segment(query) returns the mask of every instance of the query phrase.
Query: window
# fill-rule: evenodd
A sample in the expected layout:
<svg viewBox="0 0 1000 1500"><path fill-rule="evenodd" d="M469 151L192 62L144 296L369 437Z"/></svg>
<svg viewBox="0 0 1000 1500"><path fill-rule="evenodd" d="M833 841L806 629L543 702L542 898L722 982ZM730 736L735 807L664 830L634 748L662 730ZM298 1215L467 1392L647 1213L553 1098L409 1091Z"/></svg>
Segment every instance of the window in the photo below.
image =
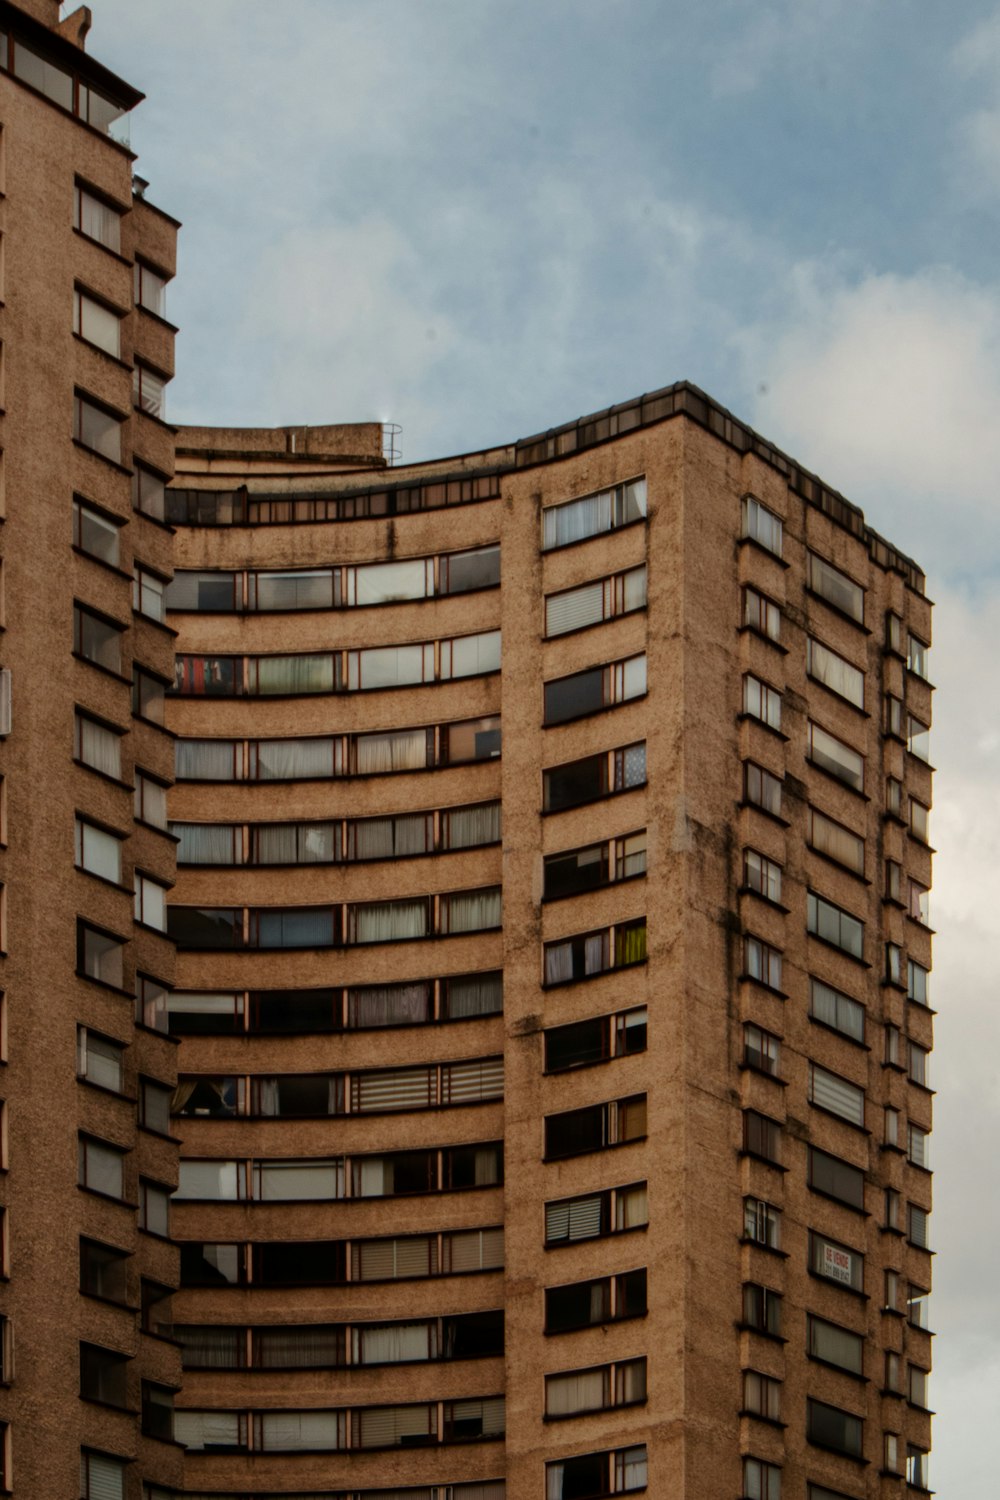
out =
<svg viewBox="0 0 1000 1500"><path fill-rule="evenodd" d="M646 1284L647 1272L643 1269L547 1289L545 1293L545 1332L552 1334L644 1316L647 1310Z"/></svg>
<svg viewBox="0 0 1000 1500"><path fill-rule="evenodd" d="M809 1147L809 1185L815 1191L839 1201L855 1209L864 1211L864 1172L859 1168L814 1147Z"/></svg>
<svg viewBox="0 0 1000 1500"><path fill-rule="evenodd" d="M780 818L782 813L782 780L753 762L744 762L744 798L746 803L755 806L772 815Z"/></svg>
<svg viewBox="0 0 1000 1500"><path fill-rule="evenodd" d="M80 1353L80 1397L84 1399L125 1409L127 1405L126 1382L130 1356L92 1344L81 1342L79 1347Z"/></svg>
<svg viewBox="0 0 1000 1500"><path fill-rule="evenodd" d="M907 1134L907 1158L913 1165L926 1169L930 1168L930 1132L910 1123Z"/></svg>
<svg viewBox="0 0 1000 1500"><path fill-rule="evenodd" d="M863 1290L864 1262L863 1254L831 1240L825 1236L810 1232L809 1268L813 1274L859 1291Z"/></svg>
<svg viewBox="0 0 1000 1500"><path fill-rule="evenodd" d="M809 892L807 903L807 932L837 947L856 959L863 960L864 924L860 920L813 892Z"/></svg>
<svg viewBox="0 0 1000 1500"><path fill-rule="evenodd" d="M162 579L139 565L135 565L133 572L133 607L136 611L162 623L165 618L164 596L166 585Z"/></svg>
<svg viewBox="0 0 1000 1500"><path fill-rule="evenodd" d="M907 1319L911 1326L925 1330L929 1329L929 1293L922 1288L910 1283L907 1289L906 1311Z"/></svg>
<svg viewBox="0 0 1000 1500"><path fill-rule="evenodd" d="M135 775L134 802L134 815L137 820L162 829L167 828L166 786L136 768Z"/></svg>
<svg viewBox="0 0 1000 1500"><path fill-rule="evenodd" d="M83 234L116 253L120 253L120 233L121 213L77 184L74 197L74 227Z"/></svg>
<svg viewBox="0 0 1000 1500"><path fill-rule="evenodd" d="M928 676L928 658L929 648L923 641L911 634L907 636L907 666L909 671L926 680Z"/></svg>
<svg viewBox="0 0 1000 1500"><path fill-rule="evenodd" d="M605 491L545 509L542 514L542 551L601 535L645 517L647 505L646 480L640 478Z"/></svg>
<svg viewBox="0 0 1000 1500"><path fill-rule="evenodd" d="M648 1478L647 1450L645 1445L579 1455L546 1464L546 1500L596 1500L600 1497L629 1493L646 1488ZM465 1487L455 1487L453 1500L481 1500L474 1493L464 1494ZM500 1495L487 1497L484 1493L482 1500L502 1500Z"/></svg>
<svg viewBox="0 0 1000 1500"><path fill-rule="evenodd" d="M808 727L808 757L811 763L858 791L863 791L864 777L864 757L810 720Z"/></svg>
<svg viewBox="0 0 1000 1500"><path fill-rule="evenodd" d="M779 1338L781 1331L781 1305L782 1299L780 1294L759 1284L747 1283L743 1285L743 1317L744 1327Z"/></svg>
<svg viewBox="0 0 1000 1500"><path fill-rule="evenodd" d="M121 779L121 731L115 730L89 717L78 710L75 715L74 726L74 755L76 759L91 768L116 779Z"/></svg>
<svg viewBox="0 0 1000 1500"><path fill-rule="evenodd" d="M897 1434L885 1433L883 1451L883 1467L890 1473L898 1472L900 1463L900 1453L899 1438Z"/></svg>
<svg viewBox="0 0 1000 1500"><path fill-rule="evenodd" d="M166 888L157 881L139 872L135 872L134 879L135 894L134 901L134 915L137 922L165 933L167 928Z"/></svg>
<svg viewBox="0 0 1000 1500"><path fill-rule="evenodd" d="M545 1160L551 1160L578 1155L644 1138L646 1134L646 1094L639 1094L623 1099L550 1115L545 1118Z"/></svg>
<svg viewBox="0 0 1000 1500"><path fill-rule="evenodd" d="M101 456L118 464L122 462L122 423L120 418L78 394L74 399L73 436L75 440Z"/></svg>
<svg viewBox="0 0 1000 1500"><path fill-rule="evenodd" d="M783 524L781 519L753 496L748 494L742 499L742 536L757 542L764 548L780 558L782 554L783 534Z"/></svg>
<svg viewBox="0 0 1000 1500"><path fill-rule="evenodd" d="M930 761L929 726L914 716L907 715L907 747L909 752L926 763Z"/></svg>
<svg viewBox="0 0 1000 1500"><path fill-rule="evenodd" d="M929 808L911 796L909 800L909 825L911 836L925 843L929 842Z"/></svg>
<svg viewBox="0 0 1000 1500"><path fill-rule="evenodd" d="M645 917L628 923L544 945L544 983L552 985L589 978L605 972L645 961L647 932Z"/></svg>
<svg viewBox="0 0 1000 1500"><path fill-rule="evenodd" d="M648 1223L647 1188L645 1181L591 1194L548 1202L545 1206L545 1243L550 1246L604 1237L644 1226Z"/></svg>
<svg viewBox="0 0 1000 1500"><path fill-rule="evenodd" d="M907 1067L908 1075L911 1081L923 1087L929 1087L929 1050L910 1040L907 1045Z"/></svg>
<svg viewBox="0 0 1000 1500"><path fill-rule="evenodd" d="M750 848L744 850L744 886L771 901L777 903L781 900L781 886L782 868L779 864Z"/></svg>
<svg viewBox="0 0 1000 1500"><path fill-rule="evenodd" d="M646 691L646 658L643 654L605 666L599 666L544 683L544 724L548 726L565 722L644 695Z"/></svg>
<svg viewBox="0 0 1000 1500"><path fill-rule="evenodd" d="M97 1086L119 1093L123 1092L125 1047L80 1025L77 1032L77 1076Z"/></svg>
<svg viewBox="0 0 1000 1500"><path fill-rule="evenodd" d="M141 1390L141 1430L144 1435L166 1442L174 1441L174 1392L169 1388L143 1380Z"/></svg>
<svg viewBox="0 0 1000 1500"><path fill-rule="evenodd" d="M119 1199L124 1198L124 1165L126 1153L123 1149L81 1134L78 1145L78 1181L80 1186L94 1192Z"/></svg>
<svg viewBox="0 0 1000 1500"><path fill-rule="evenodd" d="M602 580L598 580L546 597L546 636L550 638L642 608L647 603L646 586L646 566L638 567Z"/></svg>
<svg viewBox="0 0 1000 1500"><path fill-rule="evenodd" d="M774 1077L778 1077L780 1045L779 1039L771 1033L752 1023L744 1023L743 1032L744 1045L743 1060L746 1066Z"/></svg>
<svg viewBox="0 0 1000 1500"><path fill-rule="evenodd" d="M884 1115L883 1141L886 1146L899 1147L899 1127L900 1111L890 1106L885 1106Z"/></svg>
<svg viewBox="0 0 1000 1500"><path fill-rule="evenodd" d="M81 1449L80 1470L80 1490L81 1500L125 1500L126 1491L125 1487L128 1465L126 1461L104 1454Z"/></svg>
<svg viewBox="0 0 1000 1500"><path fill-rule="evenodd" d="M597 888L615 881L643 874L646 869L646 830L634 834L546 857L543 866L544 880L543 899L551 900Z"/></svg>
<svg viewBox="0 0 1000 1500"><path fill-rule="evenodd" d="M743 1411L776 1422L780 1420L781 1394L781 1380L749 1370L743 1372Z"/></svg>
<svg viewBox="0 0 1000 1500"><path fill-rule="evenodd" d="M864 1089L814 1063L810 1063L809 1076L809 1098L811 1103L859 1127L864 1128L865 1093Z"/></svg>
<svg viewBox="0 0 1000 1500"><path fill-rule="evenodd" d="M743 1460L743 1488L742 1493L746 1500L781 1500L781 1468L753 1457L745 1456Z"/></svg>
<svg viewBox="0 0 1000 1500"><path fill-rule="evenodd" d="M813 553L808 554L808 583L811 590L843 613L859 623L864 622L864 589L826 560Z"/></svg>
<svg viewBox="0 0 1000 1500"><path fill-rule="evenodd" d="M115 673L121 673L121 639L123 627L78 605L74 605L74 652L85 659Z"/></svg>
<svg viewBox="0 0 1000 1500"><path fill-rule="evenodd" d="M807 1318L808 1328L808 1352L811 1357L857 1375L863 1374L863 1362L864 1340L863 1336L811 1315Z"/></svg>
<svg viewBox="0 0 1000 1500"><path fill-rule="evenodd" d="M902 962L902 951L899 946L888 941L885 945L885 981L890 984L897 985L901 984Z"/></svg>
<svg viewBox="0 0 1000 1500"><path fill-rule="evenodd" d="M136 305L162 318L166 317L165 300L166 287L168 278L154 271L144 263L137 261L134 266L134 300Z"/></svg>
<svg viewBox="0 0 1000 1500"><path fill-rule="evenodd" d="M832 691L860 709L864 709L864 673L829 648L810 636L807 640L807 670L809 675Z"/></svg>
<svg viewBox="0 0 1000 1500"><path fill-rule="evenodd" d="M123 969L124 943L117 937L81 921L77 922L77 971L85 976L120 989L123 985Z"/></svg>
<svg viewBox="0 0 1000 1500"><path fill-rule="evenodd" d="M165 420L165 393L167 378L144 365L136 363L133 369L133 403L138 409L160 420Z"/></svg>
<svg viewBox="0 0 1000 1500"><path fill-rule="evenodd" d="M809 1441L819 1446L855 1457L863 1457L863 1422L861 1418L840 1409L809 1398L807 1405L807 1436Z"/></svg>
<svg viewBox="0 0 1000 1500"><path fill-rule="evenodd" d="M865 1007L826 983L810 977L810 1015L812 1019L836 1030L858 1042L864 1042L865 1030Z"/></svg>
<svg viewBox="0 0 1000 1500"><path fill-rule="evenodd" d="M884 700L884 731L886 735L895 738L903 738L903 700L895 695L886 693Z"/></svg>
<svg viewBox="0 0 1000 1500"><path fill-rule="evenodd" d="M132 501L134 509L159 521L163 521L165 516L165 482L161 477L136 461L132 478Z"/></svg>
<svg viewBox="0 0 1000 1500"><path fill-rule="evenodd" d="M884 1277L883 1310L894 1313L899 1311L899 1273L894 1270L885 1270Z"/></svg>
<svg viewBox="0 0 1000 1500"><path fill-rule="evenodd" d="M73 500L73 545L89 555L113 566L118 566L120 554L119 541L119 524L112 521L94 507L78 499Z"/></svg>
<svg viewBox="0 0 1000 1500"><path fill-rule="evenodd" d="M891 1023L887 1023L884 1028L885 1038L885 1050L884 1061L888 1066L901 1067L901 1041L902 1035L900 1028Z"/></svg>
<svg viewBox="0 0 1000 1500"><path fill-rule="evenodd" d="M926 1007L929 1003L929 970L912 959L907 961L907 998Z"/></svg>
<svg viewBox="0 0 1000 1500"><path fill-rule="evenodd" d="M897 1233L901 1232L902 1206L902 1199L898 1190L891 1188L886 1188L883 1195L884 1207L884 1228Z"/></svg>
<svg viewBox="0 0 1000 1500"><path fill-rule="evenodd" d="M643 1007L545 1029L545 1068L547 1072L558 1072L618 1057L645 1051L647 1042L647 1011Z"/></svg>
<svg viewBox="0 0 1000 1500"><path fill-rule="evenodd" d="M743 1110L743 1148L745 1153L776 1165L780 1164L781 1127L779 1123L753 1110Z"/></svg>
<svg viewBox="0 0 1000 1500"><path fill-rule="evenodd" d="M886 1351L884 1357L884 1375L883 1384L886 1391L896 1393L902 1393L902 1382L901 1359L899 1354L893 1351Z"/></svg>
<svg viewBox="0 0 1000 1500"><path fill-rule="evenodd" d="M911 1444L907 1444L906 1474L907 1484L915 1488L929 1490L929 1456L927 1452Z"/></svg>
<svg viewBox="0 0 1000 1500"><path fill-rule="evenodd" d="M206 1411L184 1409L173 1412L173 1436L175 1441L194 1451L206 1451L212 1453L235 1452L246 1450L249 1442L247 1420L244 1414L214 1409ZM291 1416L294 1427L298 1426L294 1412Z"/></svg>
<svg viewBox="0 0 1000 1500"><path fill-rule="evenodd" d="M608 795L644 785L646 781L646 746L644 741L633 745L591 756L550 769L543 772L543 807L545 811L555 811L584 804Z"/></svg>
<svg viewBox="0 0 1000 1500"><path fill-rule="evenodd" d="M135 1019L137 1025L162 1033L167 1033L169 1029L168 998L167 988L160 982L145 975L137 974L135 982Z"/></svg>
<svg viewBox="0 0 1000 1500"><path fill-rule="evenodd" d="M902 866L896 861L888 859L885 863L885 899L900 904L901 896Z"/></svg>
<svg viewBox="0 0 1000 1500"><path fill-rule="evenodd" d="M781 1211L766 1201L749 1197L744 1199L744 1239L774 1249L780 1248Z"/></svg>
<svg viewBox="0 0 1000 1500"><path fill-rule="evenodd" d="M74 292L74 333L116 358L120 358L120 318L115 312L77 287Z"/></svg>
<svg viewBox="0 0 1000 1500"><path fill-rule="evenodd" d="M929 925L930 918L929 909L930 894L929 889L911 878L908 889L909 899L908 912L910 917L924 925Z"/></svg>
<svg viewBox="0 0 1000 1500"><path fill-rule="evenodd" d="M753 588L746 586L743 591L743 625L776 642L780 640L781 614L779 606Z"/></svg>
<svg viewBox="0 0 1000 1500"><path fill-rule="evenodd" d="M639 1358L605 1365L545 1376L545 1415L550 1418L574 1416L586 1412L607 1410L646 1400L646 1359Z"/></svg>
<svg viewBox="0 0 1000 1500"><path fill-rule="evenodd" d="M911 1404L924 1409L928 1409L928 1380L929 1372L914 1365L908 1365L908 1399Z"/></svg>
<svg viewBox="0 0 1000 1500"><path fill-rule="evenodd" d="M169 1236L169 1214L170 1190L156 1183L140 1180L139 1227L149 1233L165 1238Z"/></svg>
<svg viewBox="0 0 1000 1500"><path fill-rule="evenodd" d="M782 955L779 951L755 936L747 935L744 938L744 976L780 992L782 977Z"/></svg>
<svg viewBox="0 0 1000 1500"><path fill-rule="evenodd" d="M172 1090L149 1080L141 1080L139 1107L139 1121L144 1128L165 1136L170 1134L171 1102Z"/></svg>
<svg viewBox="0 0 1000 1500"><path fill-rule="evenodd" d="M75 863L78 868L118 884L121 880L121 858L122 838L77 817L75 821Z"/></svg>
<svg viewBox="0 0 1000 1500"><path fill-rule="evenodd" d="M87 1295L124 1305L127 1300L127 1270L129 1253L93 1240L80 1238L80 1291Z"/></svg>
<svg viewBox="0 0 1000 1500"><path fill-rule="evenodd" d="M865 840L839 823L810 807L809 812L809 844L813 849L847 868L857 875L864 877L865 867Z"/></svg>
<svg viewBox="0 0 1000 1500"><path fill-rule="evenodd" d="M901 816L902 796L902 783L896 778L888 776L885 783L886 801L886 814L897 819Z"/></svg>
<svg viewBox="0 0 1000 1500"><path fill-rule="evenodd" d="M781 725L781 693L753 675L748 674L743 677L743 710L744 714L759 720L772 729L780 731Z"/></svg>
<svg viewBox="0 0 1000 1500"><path fill-rule="evenodd" d="M162 725L164 716L165 684L141 669L135 668L133 676L132 713L157 725Z"/></svg>

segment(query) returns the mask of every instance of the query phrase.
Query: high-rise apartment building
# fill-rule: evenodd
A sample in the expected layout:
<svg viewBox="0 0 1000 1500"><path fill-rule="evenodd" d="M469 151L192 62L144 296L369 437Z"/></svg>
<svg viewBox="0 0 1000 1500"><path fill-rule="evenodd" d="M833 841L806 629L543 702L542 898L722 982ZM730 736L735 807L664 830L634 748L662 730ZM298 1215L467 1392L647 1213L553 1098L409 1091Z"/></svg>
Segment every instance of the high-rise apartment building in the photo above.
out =
<svg viewBox="0 0 1000 1500"><path fill-rule="evenodd" d="M378 423L262 430L171 429L163 418L174 331L164 316L177 224L135 191L122 126L140 95L85 54L86 12L60 22L56 0L0 4L0 883L0 1493L51 1500L575 1500L627 1494L688 1500L886 1500L927 1491L930 1249L929 609L920 568L869 529L860 511L689 385L683 383L531 439L439 462L387 468Z"/></svg>

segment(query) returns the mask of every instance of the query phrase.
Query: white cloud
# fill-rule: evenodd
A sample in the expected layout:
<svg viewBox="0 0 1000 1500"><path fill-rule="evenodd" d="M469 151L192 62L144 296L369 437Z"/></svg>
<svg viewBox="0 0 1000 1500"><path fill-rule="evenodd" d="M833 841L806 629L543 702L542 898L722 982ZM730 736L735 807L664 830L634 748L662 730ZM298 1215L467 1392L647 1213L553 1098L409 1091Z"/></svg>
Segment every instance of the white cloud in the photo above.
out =
<svg viewBox="0 0 1000 1500"><path fill-rule="evenodd" d="M959 165L963 189L973 198L992 196L1000 187L1000 11L975 27L954 49L951 59L953 69L969 89L981 92L985 102L979 107L970 109L956 121L956 133L959 150Z"/></svg>

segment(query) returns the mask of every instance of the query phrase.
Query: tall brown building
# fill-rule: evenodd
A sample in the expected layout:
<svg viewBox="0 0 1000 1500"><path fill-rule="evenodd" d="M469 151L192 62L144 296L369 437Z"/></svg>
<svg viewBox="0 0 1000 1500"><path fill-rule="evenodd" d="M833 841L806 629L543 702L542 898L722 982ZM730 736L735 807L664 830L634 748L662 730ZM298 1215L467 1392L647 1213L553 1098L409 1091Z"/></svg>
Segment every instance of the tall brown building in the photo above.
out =
<svg viewBox="0 0 1000 1500"><path fill-rule="evenodd" d="M927 1491L930 1250L929 606L919 568L868 528L859 511L688 384L681 384L522 442L434 463L387 468L380 425L176 431L163 420L174 330L164 317L177 224L135 191L123 126L139 95L85 53L86 13L60 21L56 0L0 1L0 624L0 987L0 1316L0 1492L35 1500L577 1500L640 1493L659 1500L886 1500Z"/></svg>
<svg viewBox="0 0 1000 1500"><path fill-rule="evenodd" d="M173 1317L186 1368L176 1416L189 1491L231 1497L307 1494L329 1500L564 1500L633 1493L698 1500L865 1500L927 1488L929 1046L929 606L920 569L868 529L860 512L686 384L523 442L458 459L377 473L378 429L182 430L167 514L177 528L167 609L178 638L172 826L180 841L169 928L179 947L169 1025L181 1040L175 1125L183 1156L171 1223L182 1261Z"/></svg>

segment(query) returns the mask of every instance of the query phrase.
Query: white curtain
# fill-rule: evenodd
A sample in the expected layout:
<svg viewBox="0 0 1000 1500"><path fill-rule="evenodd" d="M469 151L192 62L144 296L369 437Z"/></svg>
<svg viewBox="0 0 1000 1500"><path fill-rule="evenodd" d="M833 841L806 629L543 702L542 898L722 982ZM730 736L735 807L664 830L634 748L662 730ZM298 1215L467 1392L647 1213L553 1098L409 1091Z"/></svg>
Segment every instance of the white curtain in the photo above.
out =
<svg viewBox="0 0 1000 1500"><path fill-rule="evenodd" d="M613 514L613 490L547 509L543 513L542 546L544 550L603 533L611 529Z"/></svg>
<svg viewBox="0 0 1000 1500"><path fill-rule="evenodd" d="M356 1413L358 1446L364 1448L396 1446L409 1439L432 1436L435 1430L436 1407L425 1404L363 1408Z"/></svg>
<svg viewBox="0 0 1000 1500"><path fill-rule="evenodd" d="M344 1197L344 1168L343 1157L323 1161L281 1161L259 1162L255 1165L256 1189L255 1197L260 1201L297 1201L312 1200L333 1201Z"/></svg>
<svg viewBox="0 0 1000 1500"><path fill-rule="evenodd" d="M545 1390L545 1411L547 1416L565 1416L580 1412L598 1410L607 1405L607 1389L609 1372L607 1366L589 1370L585 1370L546 1377Z"/></svg>
<svg viewBox="0 0 1000 1500"><path fill-rule="evenodd" d="M436 1070L432 1065L377 1071L362 1071L352 1076L352 1111L360 1113L427 1108L436 1102Z"/></svg>
<svg viewBox="0 0 1000 1500"><path fill-rule="evenodd" d="M442 679L462 677L499 670L501 653L501 637L500 630L456 638L442 642Z"/></svg>
<svg viewBox="0 0 1000 1500"><path fill-rule="evenodd" d="M446 1269L453 1273L501 1268L504 1263L504 1244L502 1227L482 1230L455 1231L445 1236Z"/></svg>
<svg viewBox="0 0 1000 1500"><path fill-rule="evenodd" d="M419 897L417 900L379 903L359 904L350 908L353 930L352 941L359 944L384 942L423 937L427 935L427 901Z"/></svg>
<svg viewBox="0 0 1000 1500"><path fill-rule="evenodd" d="M500 841L500 802L493 802L480 805L446 810L444 814L445 835L444 839L445 847L452 849L476 847Z"/></svg>
<svg viewBox="0 0 1000 1500"><path fill-rule="evenodd" d="M303 694L329 692L335 687L335 656L327 652L321 653L253 658L250 663L252 691L259 695L278 694Z"/></svg>
<svg viewBox="0 0 1000 1500"><path fill-rule="evenodd" d="M484 890L454 893L442 898L442 930L452 934L490 930L499 927L501 922L501 892L499 888L488 888Z"/></svg>
<svg viewBox="0 0 1000 1500"><path fill-rule="evenodd" d="M393 818L368 818L353 821L350 825L349 835L353 849L353 858L359 860L381 859L393 857Z"/></svg>
<svg viewBox="0 0 1000 1500"><path fill-rule="evenodd" d="M647 601L647 566L643 565L623 573L623 607L625 612L642 607Z"/></svg>
<svg viewBox="0 0 1000 1500"><path fill-rule="evenodd" d="M79 715L77 721L79 737L78 756L84 763L110 776L121 778L121 738L102 726Z"/></svg>
<svg viewBox="0 0 1000 1500"><path fill-rule="evenodd" d="M286 1326L276 1328L259 1328L255 1333L256 1356L255 1365L267 1369L298 1368L333 1368L344 1364L344 1343L342 1331L335 1326Z"/></svg>
<svg viewBox="0 0 1000 1500"><path fill-rule="evenodd" d="M175 775L178 780L193 779L228 781L238 779L235 768L237 742L230 740L192 740L178 739L175 743Z"/></svg>
<svg viewBox="0 0 1000 1500"><path fill-rule="evenodd" d="M601 621L604 616L604 582L599 580L546 598L546 633L549 638Z"/></svg>
<svg viewBox="0 0 1000 1500"><path fill-rule="evenodd" d="M253 582L256 586L256 609L261 610L288 610L331 607L333 603L333 569L280 573L257 573Z"/></svg>
<svg viewBox="0 0 1000 1500"><path fill-rule="evenodd" d="M179 1182L176 1194L177 1198L211 1201L236 1201L239 1196L239 1177L242 1164L236 1161L201 1160L181 1162L179 1169Z"/></svg>
<svg viewBox="0 0 1000 1500"><path fill-rule="evenodd" d="M627 700L642 695L646 690L647 685L646 662L646 655L639 655L625 661L623 665L623 699Z"/></svg>
<svg viewBox="0 0 1000 1500"><path fill-rule="evenodd" d="M426 597L429 592L426 576L428 570L424 558L398 562L360 566L355 569L356 602L359 606L377 604Z"/></svg>
<svg viewBox="0 0 1000 1500"><path fill-rule="evenodd" d="M358 1362L363 1365L373 1365L415 1361L427 1361L434 1357L436 1323L425 1322L421 1323L364 1327L356 1330Z"/></svg>
<svg viewBox="0 0 1000 1500"><path fill-rule="evenodd" d="M381 773L424 768L427 763L427 734L424 728L387 733L358 735L355 742L358 774Z"/></svg>
<svg viewBox="0 0 1000 1500"><path fill-rule="evenodd" d="M194 864L230 865L242 863L242 830L240 826L223 825L171 824L171 830L180 840L177 850L178 864Z"/></svg>
<svg viewBox="0 0 1000 1500"><path fill-rule="evenodd" d="M646 1183L618 1190L617 1199L616 1229L626 1229L648 1223L648 1201Z"/></svg>
<svg viewBox="0 0 1000 1500"><path fill-rule="evenodd" d="M357 653L351 653L349 668L349 686L371 689L417 683L425 680L425 645L415 644L364 649ZM431 670L426 675L426 681L433 678L433 648L431 647Z"/></svg>
<svg viewBox="0 0 1000 1500"><path fill-rule="evenodd" d="M245 1445L241 1440L241 1419L239 1413L222 1411L199 1411L174 1409L174 1436L177 1442L196 1451L211 1447L222 1447L237 1448Z"/></svg>
<svg viewBox="0 0 1000 1500"><path fill-rule="evenodd" d="M810 674L836 693L860 708L864 708L864 674L844 659L811 637L808 642L808 667Z"/></svg>
<svg viewBox="0 0 1000 1500"><path fill-rule="evenodd" d="M261 780L304 779L325 779L337 775L336 755L337 741L331 737L259 741L256 746L257 777Z"/></svg>
<svg viewBox="0 0 1000 1500"><path fill-rule="evenodd" d="M261 1413L258 1417L261 1449L266 1452L320 1451L336 1451L344 1446L344 1416L341 1411L273 1411Z"/></svg>
<svg viewBox="0 0 1000 1500"><path fill-rule="evenodd" d="M442 1102L476 1102L503 1098L503 1057L496 1057L455 1062L442 1065Z"/></svg>
<svg viewBox="0 0 1000 1500"><path fill-rule="evenodd" d="M568 981L572 978L572 942L547 944L545 948L545 983L552 984Z"/></svg>
<svg viewBox="0 0 1000 1500"><path fill-rule="evenodd" d="M353 1161L354 1183L354 1195L361 1198L380 1197L392 1192L393 1182L392 1164L381 1157L368 1157Z"/></svg>

